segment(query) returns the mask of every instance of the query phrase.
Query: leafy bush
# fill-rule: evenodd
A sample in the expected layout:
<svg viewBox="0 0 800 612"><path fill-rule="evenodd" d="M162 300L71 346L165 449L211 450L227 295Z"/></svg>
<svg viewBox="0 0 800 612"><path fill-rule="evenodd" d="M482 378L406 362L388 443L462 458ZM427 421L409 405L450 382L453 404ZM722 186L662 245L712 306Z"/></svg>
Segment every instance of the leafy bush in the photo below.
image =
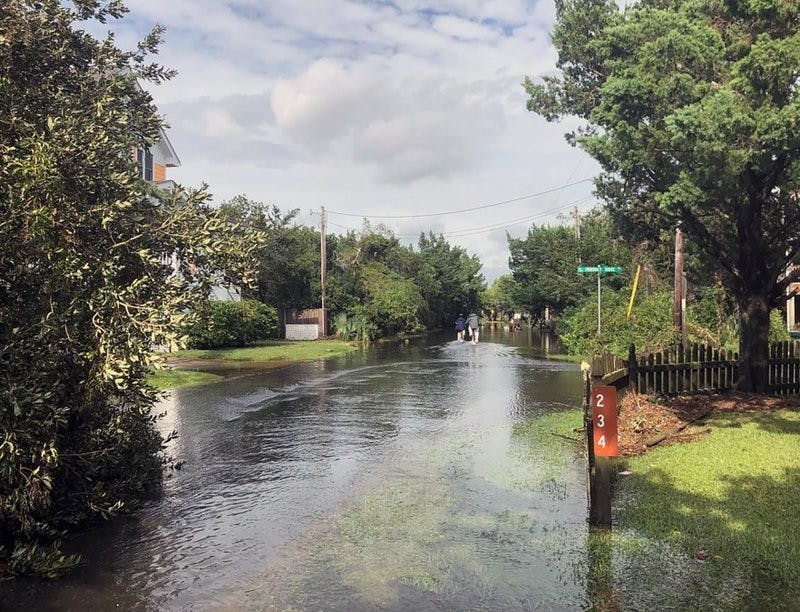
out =
<svg viewBox="0 0 800 612"><path fill-rule="evenodd" d="M409 335L419 332L424 328L420 315L425 306L425 302L417 285L412 280L404 278L380 264L372 263L364 267L361 279L361 288L365 296L364 301L351 309L351 315L364 317L380 336Z"/></svg>
<svg viewBox="0 0 800 612"><path fill-rule="evenodd" d="M278 315L276 309L256 300L244 299L238 302L230 301L208 300L198 306L194 323L189 327L187 344L192 348L209 349L246 345L259 340L277 337L278 327Z"/></svg>
<svg viewBox="0 0 800 612"><path fill-rule="evenodd" d="M333 325L336 335L341 339L347 341L354 340L358 342L368 342L376 336L377 329L369 321L364 315L354 314L349 317L344 313L339 313L334 319Z"/></svg>
<svg viewBox="0 0 800 612"><path fill-rule="evenodd" d="M622 358L627 357L629 346L634 343L638 354L659 350L669 347L678 340L673 324L673 294L669 291L663 291L637 297L630 319L626 319L629 295L605 289L603 293L602 306L601 334L597 336L597 307L596 296L587 299L580 308L564 318L560 323L563 328L560 338L570 354L588 356L608 351ZM709 291L687 308L687 332L689 341L706 344L738 352L738 317L730 310L735 307L715 291ZM772 310L770 318L770 342L789 339L780 310Z"/></svg>
<svg viewBox="0 0 800 612"><path fill-rule="evenodd" d="M158 397L146 378L157 360L152 345L176 346L185 312L205 294L219 271L243 284L252 276L251 255L262 239L252 231L233 235L203 190L163 192L141 180L131 151L158 142L162 126L149 93L136 85L136 79L157 83L169 78L171 72L151 62L162 32L158 27L129 53L116 48L111 35L99 41L86 32L86 23L105 23L125 13L124 2L41 0L34 2L0 2L0 316L0 577L29 573L52 575L63 571L76 560L62 553L59 539L67 527L132 508L145 490L159 486L167 459L152 409ZM179 271L166 263L175 258Z"/></svg>
<svg viewBox="0 0 800 612"><path fill-rule="evenodd" d="M773 309L770 314L770 323L769 342L785 341L790 339L789 331L787 330L785 316L783 312L777 309Z"/></svg>
<svg viewBox="0 0 800 612"><path fill-rule="evenodd" d="M559 323L565 328L561 335L561 339L569 353L586 356L608 351L621 357L627 357L629 346L634 343L638 352L655 350L668 346L676 340L672 320L672 293L662 292L637 297L630 319L626 318L629 296L604 289L602 296L601 333L597 335L597 306L596 297L587 299L580 308Z"/></svg>

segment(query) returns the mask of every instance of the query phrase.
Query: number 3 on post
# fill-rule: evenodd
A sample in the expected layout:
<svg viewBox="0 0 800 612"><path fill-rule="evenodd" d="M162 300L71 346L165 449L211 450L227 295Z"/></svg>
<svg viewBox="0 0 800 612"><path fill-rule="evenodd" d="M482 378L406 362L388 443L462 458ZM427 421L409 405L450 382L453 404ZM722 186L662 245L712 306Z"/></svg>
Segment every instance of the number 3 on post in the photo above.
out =
<svg viewBox="0 0 800 612"><path fill-rule="evenodd" d="M617 426L617 397L616 388L612 386L595 386L592 390L593 440L595 456L618 456Z"/></svg>

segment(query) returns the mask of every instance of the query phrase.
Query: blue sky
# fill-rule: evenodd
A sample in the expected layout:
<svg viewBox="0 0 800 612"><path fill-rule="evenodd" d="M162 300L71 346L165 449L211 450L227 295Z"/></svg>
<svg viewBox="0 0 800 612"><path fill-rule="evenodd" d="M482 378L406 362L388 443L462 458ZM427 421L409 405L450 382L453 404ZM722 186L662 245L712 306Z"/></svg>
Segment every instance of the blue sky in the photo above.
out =
<svg viewBox="0 0 800 612"><path fill-rule="evenodd" d="M320 206L330 210L330 232L360 227L365 214L373 224L382 222L409 243L422 231L432 230L479 256L489 281L508 270L506 233L522 237L531 223L553 223L575 205L582 211L593 206L590 182L481 211L402 219L381 219L379 215L427 215L513 199L588 178L597 173L597 165L584 153L567 145L562 136L573 124L549 124L525 109L524 75L536 76L554 71L556 55L548 37L554 16L553 0L403 0L387 1L327 0L131 0L127 18L97 30L114 29L119 46L129 49L156 22L168 28L158 60L179 72L177 77L161 87L147 87L171 127L168 134L183 164L169 176L188 186L207 182L217 202L239 194L287 209L300 208L302 222L317 225Z"/></svg>

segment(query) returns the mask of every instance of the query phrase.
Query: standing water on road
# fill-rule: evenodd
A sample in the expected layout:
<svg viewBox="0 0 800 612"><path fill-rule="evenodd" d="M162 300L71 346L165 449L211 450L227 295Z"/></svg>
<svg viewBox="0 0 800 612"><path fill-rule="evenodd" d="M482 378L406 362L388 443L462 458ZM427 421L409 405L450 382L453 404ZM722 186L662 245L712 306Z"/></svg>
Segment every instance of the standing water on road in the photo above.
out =
<svg viewBox="0 0 800 612"><path fill-rule="evenodd" d="M244 370L211 385L175 390L163 404L166 414L159 425L180 432L170 451L184 466L166 479L163 494L130 518L115 520L75 540L85 563L64 579L52 582L21 581L11 586L13 600L20 609L343 609L580 609L590 607L584 461L576 446L548 433L546 424L581 406L581 379L576 365L544 360L540 335L486 330L477 346L447 339L373 349L338 359L304 363L269 371Z"/></svg>

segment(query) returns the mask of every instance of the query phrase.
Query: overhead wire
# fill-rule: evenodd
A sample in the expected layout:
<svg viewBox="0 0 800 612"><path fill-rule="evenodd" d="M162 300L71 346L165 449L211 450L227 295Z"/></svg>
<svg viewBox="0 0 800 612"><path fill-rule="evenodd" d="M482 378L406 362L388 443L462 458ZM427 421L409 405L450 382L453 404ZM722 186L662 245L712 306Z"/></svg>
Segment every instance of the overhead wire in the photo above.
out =
<svg viewBox="0 0 800 612"><path fill-rule="evenodd" d="M589 177L536 193L521 196L493 203L478 205L466 208L442 212L408 215L372 215L346 212L331 210L326 210L326 214L333 214L342 216L359 217L367 219L404 219L425 218L457 214L490 208L509 204L560 191L573 186L593 180Z"/></svg>
<svg viewBox="0 0 800 612"><path fill-rule="evenodd" d="M534 214L505 221L486 226L459 229L443 232L434 232L434 234L449 238L452 237L464 237L483 234L506 227L508 227L548 216L585 202L594 198L590 195L563 205L545 210ZM331 221L327 221L329 225L347 231L355 231L355 229L341 225ZM417 238L422 232L418 232L414 234L397 234L396 238Z"/></svg>
<svg viewBox="0 0 800 612"><path fill-rule="evenodd" d="M582 198L552 209L547 210L536 214L514 219L488 226L464 229L462 230L455 230L441 233L445 237L464 237L486 233L507 227L549 216L550 215L567 209L587 201L593 199L593 195Z"/></svg>

